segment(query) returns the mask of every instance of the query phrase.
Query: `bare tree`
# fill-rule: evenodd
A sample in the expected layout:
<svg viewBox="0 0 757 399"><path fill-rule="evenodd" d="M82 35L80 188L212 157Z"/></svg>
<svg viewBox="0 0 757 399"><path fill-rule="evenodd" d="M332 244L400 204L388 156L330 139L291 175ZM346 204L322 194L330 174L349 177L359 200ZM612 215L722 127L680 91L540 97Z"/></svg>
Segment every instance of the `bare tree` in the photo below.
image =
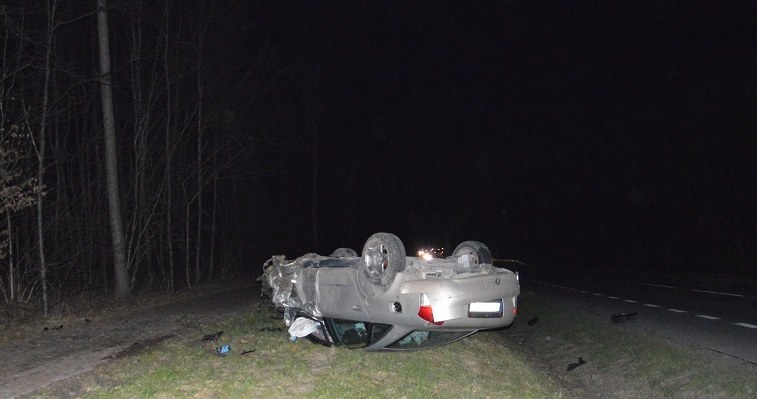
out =
<svg viewBox="0 0 757 399"><path fill-rule="evenodd" d="M14 166L19 173L13 181L2 177L2 194L26 181L25 194L31 197L26 213L3 205L0 214L0 250L0 288L6 300L35 299L54 312L73 291L113 287L114 296L123 297L136 288L167 287L188 286L223 275L230 269L214 264L218 259L228 259L233 241L220 239L222 226L234 213L221 207L232 179L244 178L255 172L247 156L258 143L262 125L276 119L260 109L270 105L266 95L280 87L272 82L274 50L262 39L257 56L237 63L216 55L234 53L243 44L229 41L225 28L212 17L227 10L206 0L188 2L129 0L117 3L99 0L82 11L81 4L59 0L20 0L0 4L0 45L1 55L0 100L2 144L25 149L27 156ZM24 143L7 141L13 125L26 138ZM72 41L97 35L98 41L81 40L82 45L70 46ZM130 50L110 54L110 47ZM98 65L91 62L96 51L99 56ZM240 76L234 81L220 76ZM97 25L90 23L92 15L97 18ZM42 182L49 187L45 193L41 188Z"/></svg>
<svg viewBox="0 0 757 399"><path fill-rule="evenodd" d="M46 143L49 97L51 70L51 57L53 41L55 12L58 4L55 0L47 0L46 5L47 22L46 26L45 35L44 75L43 82L42 101L37 150L38 166L38 171L37 180L40 185L44 185L45 171ZM43 304L43 308L44 316L47 317L49 304L48 305L47 278L47 265L45 255L44 214L44 203L42 197L42 192L40 191L37 198L37 229L40 283L42 288Z"/></svg>
<svg viewBox="0 0 757 399"><path fill-rule="evenodd" d="M163 61L165 84L165 100L166 104L165 115L165 150L164 148L165 158L164 179L166 180L167 188L165 199L166 237L168 257L169 286L172 293L175 289L173 236L172 213L172 202L173 194L171 177L172 175L172 153L173 155L172 136L172 105L171 98L172 94L171 77L169 67L169 44L168 27L169 5L167 1L164 6L164 16L163 35L164 39L163 54Z"/></svg>
<svg viewBox="0 0 757 399"><path fill-rule="evenodd" d="M107 192L108 197L113 253L115 284L115 297L120 298L130 295L130 290L126 258L126 252L121 211L118 177L118 169L114 114L113 109L112 86L108 25L107 4L106 0L97 0L98 43L99 49L101 98L102 105L105 143Z"/></svg>
<svg viewBox="0 0 757 399"><path fill-rule="evenodd" d="M195 283L199 282L202 276L201 269L201 259L203 211L203 164L204 160L203 155L203 102L204 98L203 73L203 66L202 62L204 54L203 50L205 31L207 26L204 20L204 1L198 0L197 15L199 27L197 35L196 50L196 78L197 100L197 136L196 140L197 172L197 185L198 189L197 196L196 244L195 255Z"/></svg>

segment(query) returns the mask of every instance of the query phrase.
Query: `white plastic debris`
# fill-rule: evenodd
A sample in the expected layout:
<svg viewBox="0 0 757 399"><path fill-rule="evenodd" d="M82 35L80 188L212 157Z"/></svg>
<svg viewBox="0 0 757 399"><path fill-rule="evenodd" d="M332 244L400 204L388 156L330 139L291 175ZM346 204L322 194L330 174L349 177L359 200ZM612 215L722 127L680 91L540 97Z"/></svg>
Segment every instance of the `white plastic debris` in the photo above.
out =
<svg viewBox="0 0 757 399"><path fill-rule="evenodd" d="M315 321L308 318L303 317L299 317L292 323L288 330L290 336L295 337L304 337L316 331L319 325L319 323Z"/></svg>

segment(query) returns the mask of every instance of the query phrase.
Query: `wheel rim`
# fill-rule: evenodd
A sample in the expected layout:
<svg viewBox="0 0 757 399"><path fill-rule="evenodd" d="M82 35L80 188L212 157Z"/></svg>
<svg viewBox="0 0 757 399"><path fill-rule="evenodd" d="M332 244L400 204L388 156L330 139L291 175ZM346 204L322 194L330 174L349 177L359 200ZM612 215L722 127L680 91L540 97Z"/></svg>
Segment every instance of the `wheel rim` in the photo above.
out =
<svg viewBox="0 0 757 399"><path fill-rule="evenodd" d="M365 265L367 273L373 278L380 279L385 275L389 265L389 251L386 245L380 242L373 242L368 248L365 254Z"/></svg>

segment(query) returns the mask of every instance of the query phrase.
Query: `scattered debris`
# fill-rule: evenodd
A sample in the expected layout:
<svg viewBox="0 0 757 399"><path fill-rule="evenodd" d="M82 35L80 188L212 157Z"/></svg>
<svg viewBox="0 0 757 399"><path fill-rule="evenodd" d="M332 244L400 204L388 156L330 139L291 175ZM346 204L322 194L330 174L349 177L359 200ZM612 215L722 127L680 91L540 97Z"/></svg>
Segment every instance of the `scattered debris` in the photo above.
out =
<svg viewBox="0 0 757 399"><path fill-rule="evenodd" d="M626 321L635 316L639 313L636 312L625 312L621 313L616 313L611 315L611 319L612 323L620 323Z"/></svg>
<svg viewBox="0 0 757 399"><path fill-rule="evenodd" d="M247 350L240 353L240 355L244 355L255 352L256 350L254 349L250 349L252 350Z"/></svg>
<svg viewBox="0 0 757 399"><path fill-rule="evenodd" d="M229 344L225 344L223 345L215 348L216 353L220 356L226 356L231 353L231 348Z"/></svg>
<svg viewBox="0 0 757 399"><path fill-rule="evenodd" d="M298 317L292 324L289 328L288 331L291 337L295 337L297 338L304 337L316 331L319 327L319 323L315 321L305 317Z"/></svg>
<svg viewBox="0 0 757 399"><path fill-rule="evenodd" d="M567 371L570 371L586 363L584 359L582 357L578 357L578 362L574 363L570 363L567 367Z"/></svg>
<svg viewBox="0 0 757 399"><path fill-rule="evenodd" d="M63 324L59 325L60 326L50 328L46 327L43 328L43 331L56 330L62 329L63 328Z"/></svg>
<svg viewBox="0 0 757 399"><path fill-rule="evenodd" d="M205 341L217 341L224 332L223 331L219 331L217 332L212 334L204 335L202 339L200 340Z"/></svg>
<svg viewBox="0 0 757 399"><path fill-rule="evenodd" d="M538 317L533 317L527 321L528 326L532 326L538 323Z"/></svg>

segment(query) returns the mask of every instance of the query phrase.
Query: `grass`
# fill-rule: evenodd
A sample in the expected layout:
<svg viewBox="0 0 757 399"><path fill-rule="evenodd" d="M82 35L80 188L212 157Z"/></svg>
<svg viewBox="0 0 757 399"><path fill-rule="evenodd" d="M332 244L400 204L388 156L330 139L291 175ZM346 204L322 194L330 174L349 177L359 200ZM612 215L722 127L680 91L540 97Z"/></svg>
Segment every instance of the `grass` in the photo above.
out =
<svg viewBox="0 0 757 399"><path fill-rule="evenodd" d="M141 354L116 360L103 370L99 381L89 380L76 396L90 398L129 398L140 397L175 398L225 398L248 397L285 398L294 397L323 398L562 398L559 388L549 377L506 348L477 336L437 349L410 353L375 353L343 348L328 348L302 340L290 343L285 330L277 331L284 325L278 317L274 320L269 312L251 310L216 329L225 331L222 342L232 345L232 354L222 357L215 355L212 344L200 342L196 337L171 340ZM36 397L59 397L61 391L49 388ZM241 355L242 351L253 349L253 353ZM260 331L271 327L275 331Z"/></svg>
<svg viewBox="0 0 757 399"><path fill-rule="evenodd" d="M81 381L73 394L60 387L49 387L33 397L136 398L230 398L245 397L290 398L542 398L604 397L635 398L669 397L676 398L753 398L757 390L754 366L734 367L732 359L717 359L717 355L679 346L634 328L631 324L613 325L609 321L538 295L524 292L520 301L521 314L513 327L504 330L480 332L453 344L426 351L398 353L379 353L319 346L303 340L290 342L280 317L266 310L250 309L225 323L190 332L135 355L117 359ZM232 345L232 353L225 357L216 356L213 344L199 341L202 334L224 330L222 342ZM570 372L565 371L567 364L576 360L580 355L588 362ZM540 322L530 327L525 321L538 316ZM243 351L255 349L252 353L241 355Z"/></svg>
<svg viewBox="0 0 757 399"><path fill-rule="evenodd" d="M540 347L537 351L550 360L555 373L561 373L569 383L586 386L590 390L605 378L611 384L617 384L617 391L635 390L638 396L694 398L705 397L754 398L757 393L757 368L742 361L691 346L675 343L654 335L630 324L614 325L609 322L609 317L601 317L554 301L549 298L528 292L521 299L521 312L518 323L511 330L504 332L509 338L525 340L527 345ZM569 362L575 362L579 355L588 362L571 373L562 373ZM540 321L531 328L523 322L537 316ZM612 393L612 388L603 388L603 393Z"/></svg>

